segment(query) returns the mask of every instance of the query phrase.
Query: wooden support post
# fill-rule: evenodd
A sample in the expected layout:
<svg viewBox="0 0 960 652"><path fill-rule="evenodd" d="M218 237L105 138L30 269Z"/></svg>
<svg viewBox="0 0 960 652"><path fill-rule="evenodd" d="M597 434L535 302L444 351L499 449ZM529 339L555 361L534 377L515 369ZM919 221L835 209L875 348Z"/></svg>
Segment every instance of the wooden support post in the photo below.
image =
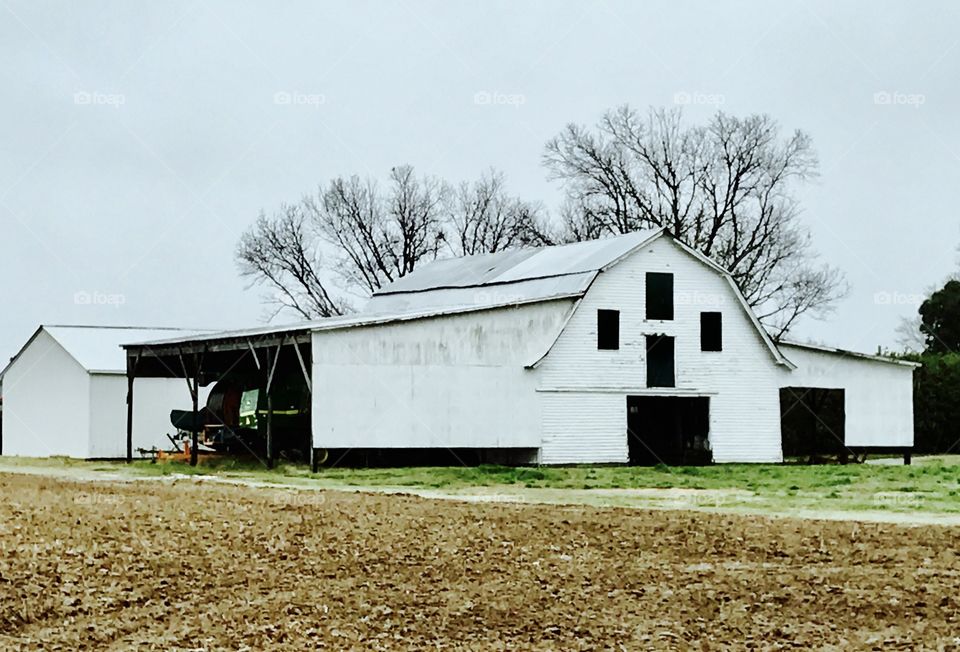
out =
<svg viewBox="0 0 960 652"><path fill-rule="evenodd" d="M195 353L193 356L194 365L192 375L188 370L181 350L178 355L183 373L191 395L193 416L191 426L191 437L190 466L196 466L198 462L199 430L200 426L199 421L199 384L200 368L202 364L202 359Z"/></svg>
<svg viewBox="0 0 960 652"><path fill-rule="evenodd" d="M311 378L298 344L294 338L293 340L293 346L302 372L305 383L309 392L312 394L312 387Z"/></svg>
<svg viewBox="0 0 960 652"><path fill-rule="evenodd" d="M256 366L258 371L261 370L261 364L258 356L252 342L249 340L247 340L247 345L248 343L249 350L253 357Z"/></svg>
<svg viewBox="0 0 960 652"><path fill-rule="evenodd" d="M911 449L905 449L903 455L904 465L911 465L912 459L912 453Z"/></svg>
<svg viewBox="0 0 960 652"><path fill-rule="evenodd" d="M282 337L277 347L273 353L269 347L265 348L266 356L265 365L262 370L264 372L262 390L265 394L267 411L265 432L266 446L266 463L268 468L272 469L275 463L273 429L273 412L272 389L274 377L278 363L280 352L286 338Z"/></svg>
<svg viewBox="0 0 960 652"><path fill-rule="evenodd" d="M198 392L195 384L191 384L191 391L193 419L191 434L190 466L197 466L198 462L199 430L200 426L198 396Z"/></svg>
<svg viewBox="0 0 960 652"><path fill-rule="evenodd" d="M199 411L199 388L202 372L202 368L206 352L206 346L202 353L194 353L194 372L192 390L193 409L197 419L194 425L192 436L191 461L191 466L196 466L198 462L199 436L200 430L203 426Z"/></svg>
<svg viewBox="0 0 960 652"><path fill-rule="evenodd" d="M272 353L268 347L266 350L266 356L265 381L264 388L266 399L266 406L267 410L265 431L266 447L266 460L268 469L272 469L274 465L273 419L272 387L274 375L279 357L280 348L284 342L282 340L275 353Z"/></svg>
<svg viewBox="0 0 960 652"><path fill-rule="evenodd" d="M293 344L296 354L311 401L312 403L312 385L311 374L307 366L296 339L294 337ZM318 472L319 464L317 450L314 445L315 444L313 436L312 424L311 422L309 435L310 457L310 463L313 474Z"/></svg>
<svg viewBox="0 0 960 652"><path fill-rule="evenodd" d="M133 408L134 386L134 378L128 370L127 379L127 404L126 427L126 463L132 463L133 455Z"/></svg>
<svg viewBox="0 0 960 652"><path fill-rule="evenodd" d="M274 469L273 435L272 429L273 411L272 398L268 389L267 396L267 422L266 429L267 465L268 469Z"/></svg>
<svg viewBox="0 0 960 652"><path fill-rule="evenodd" d="M132 463L133 457L133 431L134 383L136 371L140 356L139 349L132 363L128 353L127 362L127 382L128 386L127 399L126 447L126 459L127 463Z"/></svg>

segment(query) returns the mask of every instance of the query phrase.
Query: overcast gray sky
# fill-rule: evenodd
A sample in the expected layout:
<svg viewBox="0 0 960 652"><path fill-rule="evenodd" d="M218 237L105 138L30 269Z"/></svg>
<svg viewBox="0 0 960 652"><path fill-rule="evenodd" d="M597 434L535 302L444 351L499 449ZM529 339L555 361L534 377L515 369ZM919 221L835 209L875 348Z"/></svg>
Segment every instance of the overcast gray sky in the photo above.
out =
<svg viewBox="0 0 960 652"><path fill-rule="evenodd" d="M845 270L852 291L828 322L804 321L796 336L863 350L895 344L897 322L916 310L916 297L955 270L960 230L957 195L960 184L960 4L953 2L540 2L107 2L0 0L0 357L10 357L41 322L224 327L255 325L264 315L257 289L246 290L232 257L238 237L260 211L296 199L333 175L370 174L383 178L399 162L453 181L475 178L490 165L505 171L511 192L557 207L560 190L546 179L540 160L544 143L568 122L593 123L605 109L621 104L671 106L688 98L687 118L702 121L719 107L732 114L769 113L786 129L810 132L821 160L821 178L800 192L804 215L823 258ZM520 97L512 103L477 102L477 93Z"/></svg>

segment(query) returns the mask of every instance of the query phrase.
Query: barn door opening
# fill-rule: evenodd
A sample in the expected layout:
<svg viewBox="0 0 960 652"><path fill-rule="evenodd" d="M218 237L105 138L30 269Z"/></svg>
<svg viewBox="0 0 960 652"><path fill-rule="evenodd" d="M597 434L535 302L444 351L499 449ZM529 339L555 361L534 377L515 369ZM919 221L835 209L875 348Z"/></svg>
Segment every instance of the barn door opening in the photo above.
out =
<svg viewBox="0 0 960 652"><path fill-rule="evenodd" d="M713 460L709 442L709 397L646 396L627 397L629 463L636 465L695 465L708 464Z"/></svg>
<svg viewBox="0 0 960 652"><path fill-rule="evenodd" d="M847 460L849 452L845 445L845 390L810 387L787 387L780 390L781 423L783 454L785 458L798 458L811 463L827 459L838 459L843 462Z"/></svg>

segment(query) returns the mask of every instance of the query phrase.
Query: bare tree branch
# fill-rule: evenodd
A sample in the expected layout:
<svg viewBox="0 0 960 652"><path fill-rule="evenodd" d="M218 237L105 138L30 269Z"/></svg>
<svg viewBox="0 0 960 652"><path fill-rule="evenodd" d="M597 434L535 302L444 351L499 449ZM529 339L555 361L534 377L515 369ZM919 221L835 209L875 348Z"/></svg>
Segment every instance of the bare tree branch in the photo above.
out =
<svg viewBox="0 0 960 652"><path fill-rule="evenodd" d="M507 194L502 174L492 169L473 184L463 182L455 192L447 183L433 177L417 177L411 165L392 168L387 185L383 188L372 179L336 178L293 206L285 206L272 218L261 215L256 224L242 236L236 255L243 275L272 290L267 299L278 311L289 310L304 318L327 317L352 310L342 295L367 295L413 271L419 265L434 259L442 252L455 255L496 252L507 248L554 243L554 237L540 207ZM320 278L338 280L334 291Z"/></svg>
<svg viewBox="0 0 960 652"><path fill-rule="evenodd" d="M267 297L267 302L275 305L278 310L288 309L307 319L339 315L351 310L347 303L332 296L319 274L322 263L306 224L307 220L300 206L285 206L271 219L262 213L253 227L243 234L237 248L236 255L242 276L251 279L252 283L266 285L272 291Z"/></svg>
<svg viewBox="0 0 960 652"><path fill-rule="evenodd" d="M528 246L539 246L553 242L548 227L542 216L542 207L507 195L503 174L492 169L471 185L464 181L452 195L448 208L446 242L453 255L458 256L497 252L506 249Z"/></svg>
<svg viewBox="0 0 960 652"><path fill-rule="evenodd" d="M551 178L561 181L568 197L561 213L568 240L580 240L656 227L668 227L676 237L724 265L731 273L752 307L756 309L765 325L777 338L785 334L801 315L823 316L847 289L838 270L817 264L807 229L799 222L799 209L792 194L793 184L815 177L818 163L809 136L798 131L783 140L776 122L762 115L739 118L718 112L705 127L684 127L680 112L653 108L644 120L633 110L626 106L606 112L594 130L571 124L545 146L544 162Z"/></svg>

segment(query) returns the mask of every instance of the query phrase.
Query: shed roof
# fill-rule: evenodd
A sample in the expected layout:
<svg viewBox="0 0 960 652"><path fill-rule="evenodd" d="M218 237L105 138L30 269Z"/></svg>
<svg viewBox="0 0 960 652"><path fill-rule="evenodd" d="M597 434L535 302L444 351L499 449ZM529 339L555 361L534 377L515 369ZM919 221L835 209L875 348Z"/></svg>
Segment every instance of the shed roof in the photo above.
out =
<svg viewBox="0 0 960 652"><path fill-rule="evenodd" d="M133 327L57 325L41 325L0 374L1 377L40 334L45 331L83 368L90 373L126 373L126 355L122 348L123 344L135 341L154 340L176 336L189 337L195 336L203 331L155 327L149 328Z"/></svg>
<svg viewBox="0 0 960 652"><path fill-rule="evenodd" d="M896 358L890 356L870 354L817 344L780 340L779 346L784 347L802 349L819 353L823 353L873 361L915 368L922 366L921 363Z"/></svg>

